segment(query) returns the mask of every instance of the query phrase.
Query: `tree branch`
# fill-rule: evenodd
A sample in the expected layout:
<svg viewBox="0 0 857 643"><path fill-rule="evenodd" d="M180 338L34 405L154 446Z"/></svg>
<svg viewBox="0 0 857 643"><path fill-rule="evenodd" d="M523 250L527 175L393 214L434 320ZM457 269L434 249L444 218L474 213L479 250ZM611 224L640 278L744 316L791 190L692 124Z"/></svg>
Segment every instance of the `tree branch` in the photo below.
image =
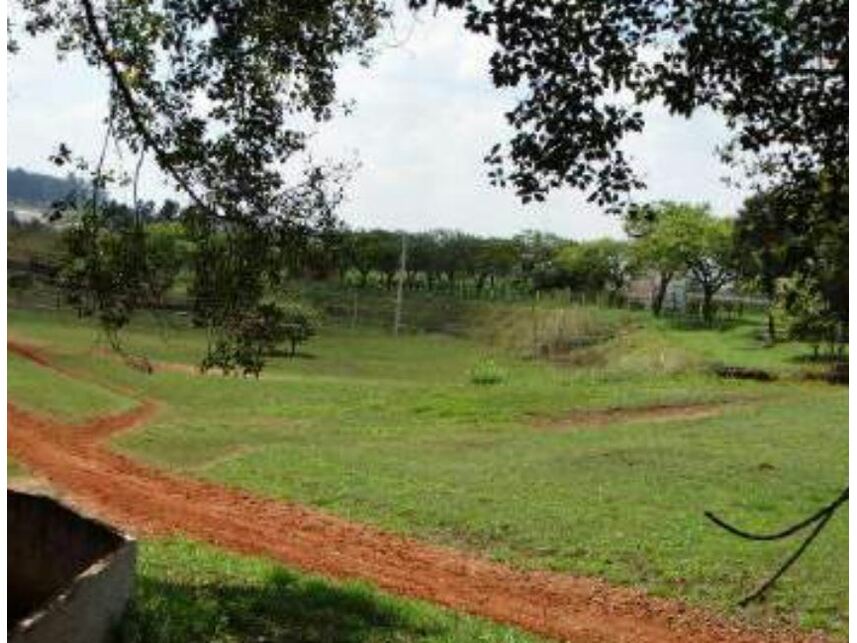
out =
<svg viewBox="0 0 857 643"><path fill-rule="evenodd" d="M205 203L181 173L169 160L167 152L163 149L147 127L131 90L113 58L110 54L107 42L99 27L91 0L80 0L85 15L87 28L94 41L100 57L108 68L119 95L130 116L135 129L143 141L144 146L152 149L161 168L170 174L184 192L191 198L194 203L206 212L216 217L218 213Z"/></svg>

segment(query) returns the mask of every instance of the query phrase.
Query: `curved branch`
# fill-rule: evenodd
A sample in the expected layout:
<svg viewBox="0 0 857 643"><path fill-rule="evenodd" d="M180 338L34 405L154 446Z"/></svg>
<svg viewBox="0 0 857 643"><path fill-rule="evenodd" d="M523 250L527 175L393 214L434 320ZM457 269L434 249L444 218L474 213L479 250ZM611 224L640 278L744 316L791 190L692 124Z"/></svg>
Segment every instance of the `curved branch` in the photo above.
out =
<svg viewBox="0 0 857 643"><path fill-rule="evenodd" d="M107 148L111 137L113 133L115 110L110 104L107 126L102 144L101 150L94 174L93 179L93 183L92 206L93 214L97 213L98 203L98 196L103 187L101 183L103 166L106 158Z"/></svg>
<svg viewBox="0 0 857 643"><path fill-rule="evenodd" d="M145 148L141 150L139 158L136 165L133 181L133 202L135 221L136 226L140 224L140 208L138 190L138 186L140 174L145 155Z"/></svg>
<svg viewBox="0 0 857 643"><path fill-rule="evenodd" d="M213 216L219 216L216 212L202 200L179 170L173 166L169 160L167 152L162 148L145 124L132 92L115 61L110 55L107 42L99 27L91 0L80 0L84 10L87 28L94 41L100 57L107 67L118 91L120 97L129 114L135 129L143 141L144 146L152 149L161 168L171 175L178 185L191 199L196 205Z"/></svg>

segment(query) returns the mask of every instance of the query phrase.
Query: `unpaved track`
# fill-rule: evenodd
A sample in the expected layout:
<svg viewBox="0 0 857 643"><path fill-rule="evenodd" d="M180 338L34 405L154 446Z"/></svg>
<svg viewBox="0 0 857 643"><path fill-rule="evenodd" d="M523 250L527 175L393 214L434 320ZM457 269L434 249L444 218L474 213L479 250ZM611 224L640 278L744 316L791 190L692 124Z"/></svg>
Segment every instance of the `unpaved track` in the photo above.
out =
<svg viewBox="0 0 857 643"><path fill-rule="evenodd" d="M159 535L179 533L239 552L266 556L296 567L338 579L364 579L392 593L422 599L554 638L583 643L669 643L683 641L714 643L810 640L793 632L754 632L677 602L653 598L633 590L614 587L600 581L547 572L524 572L453 550L398 536L290 503L265 499L220 486L172 475L109 451L102 443L110 434L140 425L157 412L157 404L146 401L133 410L73 426L8 404L8 448L11 454L76 503L132 531ZM39 350L10 343L8 349L47 366L49 358Z"/></svg>

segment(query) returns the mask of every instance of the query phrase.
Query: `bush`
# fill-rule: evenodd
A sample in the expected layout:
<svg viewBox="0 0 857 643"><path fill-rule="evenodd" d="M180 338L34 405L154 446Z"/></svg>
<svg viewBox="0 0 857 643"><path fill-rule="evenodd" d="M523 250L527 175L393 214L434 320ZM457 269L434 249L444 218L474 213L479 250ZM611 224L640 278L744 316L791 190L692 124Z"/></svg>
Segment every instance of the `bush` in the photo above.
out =
<svg viewBox="0 0 857 643"><path fill-rule="evenodd" d="M491 359L483 359L476 363L470 370L470 379L471 383L479 385L493 385L501 383L506 380L506 372L502 369Z"/></svg>
<svg viewBox="0 0 857 643"><path fill-rule="evenodd" d="M225 326L225 331L211 343L200 368L204 372L212 368L220 368L224 374L241 371L245 375L251 374L258 377L264 365L264 356L278 353L278 346L284 343L290 343L289 357L296 354L297 345L306 341L317 333L319 325L317 313L311 307L295 302L284 304L264 303L251 310L234 315Z"/></svg>
<svg viewBox="0 0 857 643"><path fill-rule="evenodd" d="M270 315L276 326L271 330L277 342L288 342L290 346L289 356L294 357L298 345L307 341L318 333L320 325L319 313L313 308L300 302L289 302L281 306L277 306L277 314Z"/></svg>

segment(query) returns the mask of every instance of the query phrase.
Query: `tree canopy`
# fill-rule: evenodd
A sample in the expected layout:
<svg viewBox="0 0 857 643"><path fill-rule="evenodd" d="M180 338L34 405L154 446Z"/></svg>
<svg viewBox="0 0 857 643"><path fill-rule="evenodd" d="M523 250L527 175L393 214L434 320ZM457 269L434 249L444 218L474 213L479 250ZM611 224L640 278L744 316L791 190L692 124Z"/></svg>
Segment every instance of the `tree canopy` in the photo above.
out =
<svg viewBox="0 0 857 643"><path fill-rule="evenodd" d="M437 0L433 6L461 13L467 30L495 39L488 70L497 88L515 88L519 101L506 116L513 132L508 141L495 144L486 157L492 183L513 188L522 201L543 200L549 191L568 186L588 193L590 200L616 211L643 182L621 147L626 136L644 128L644 106L659 102L675 115L687 117L703 107L724 114L735 136L722 155L801 203L813 178L823 176L827 194L820 207L839 203L848 179L847 0L751 1L737 4L708 0ZM306 124L349 109L336 98L335 70L347 54L370 61L373 43L392 7L384 0L166 0L157 4L124 0L19 0L26 32L55 36L60 54L76 50L111 79L107 133L140 155L150 154L208 222L196 226L197 243L207 234L212 252L198 254L198 261L210 261L193 290L208 299L200 306L214 327L242 328L225 320L257 307L266 281L278 274L284 257L269 250L272 239L301 238L311 229L331 227L348 169L340 165L320 167L306 158ZM809 224L840 226L843 210L834 205ZM61 165L74 160L71 151L62 145L54 158ZM451 239L448 278L460 271ZM413 11L424 10L429 0L408 0ZM94 170L97 188L105 183L100 161ZM126 242L144 244L139 234L125 236Z"/></svg>
<svg viewBox="0 0 857 643"><path fill-rule="evenodd" d="M734 161L745 153L755 168L786 182L824 168L848 171L848 4L846 0L754 1L737 3L708 0L575 0L438 0L437 4L465 11L467 29L494 37L497 46L490 60L490 72L495 86L520 88L524 96L506 116L515 133L506 145L497 144L487 156L495 183L512 186L524 200L542 200L549 191L565 185L590 192L590 199L609 208L617 205L623 196L643 184L620 145L627 134L641 131L645 124L642 106L659 100L672 114L686 117L705 106L725 115L735 135L724 157ZM429 0L409 0L413 7L424 7Z"/></svg>

